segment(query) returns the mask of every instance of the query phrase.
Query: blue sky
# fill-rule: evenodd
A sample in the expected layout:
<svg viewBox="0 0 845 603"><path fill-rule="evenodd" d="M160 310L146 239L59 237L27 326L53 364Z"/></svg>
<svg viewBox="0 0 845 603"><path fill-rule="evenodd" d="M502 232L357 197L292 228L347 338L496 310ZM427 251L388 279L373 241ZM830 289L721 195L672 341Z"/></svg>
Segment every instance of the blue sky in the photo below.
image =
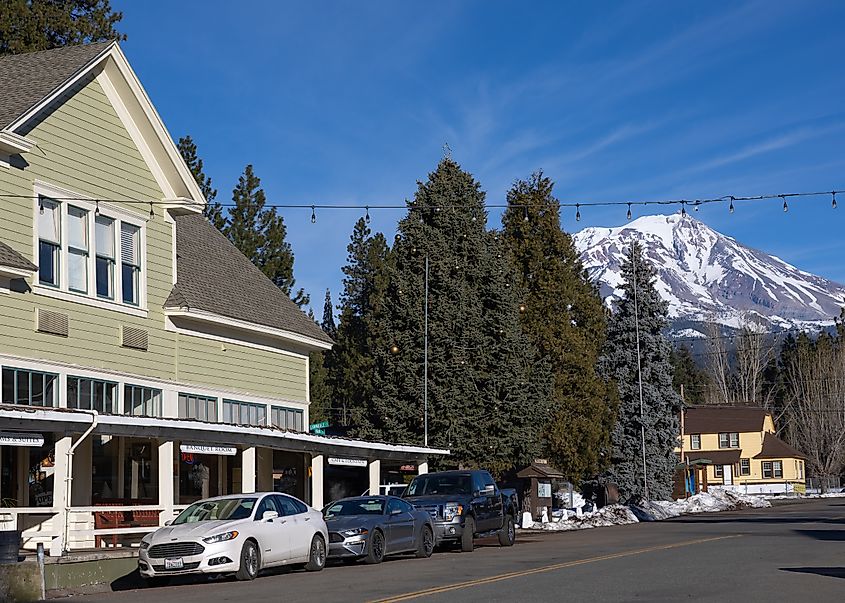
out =
<svg viewBox="0 0 845 603"><path fill-rule="evenodd" d="M243 166L252 162L272 203L358 203L361 211L318 211L317 224L310 224L310 210L283 210L296 260L297 285L306 287L319 310L327 286L337 300L349 234L366 204L401 203L435 166L448 142L454 158L481 182L490 203L502 203L511 182L542 168L554 181L561 201L598 201L733 196L845 188L845 2L506 2L502 1L364 2L115 2L125 15L120 26L130 37L122 46L174 138L192 134L223 202L228 200ZM830 210L830 198L792 201L786 215L777 201L740 205L732 216L722 206L706 207L696 215L713 228L822 276L845 282L844 194L838 211ZM585 208L577 225L572 210L562 216L568 231L594 225L611 226L625 223L625 209ZM392 235L401 211L371 211L373 228Z"/></svg>

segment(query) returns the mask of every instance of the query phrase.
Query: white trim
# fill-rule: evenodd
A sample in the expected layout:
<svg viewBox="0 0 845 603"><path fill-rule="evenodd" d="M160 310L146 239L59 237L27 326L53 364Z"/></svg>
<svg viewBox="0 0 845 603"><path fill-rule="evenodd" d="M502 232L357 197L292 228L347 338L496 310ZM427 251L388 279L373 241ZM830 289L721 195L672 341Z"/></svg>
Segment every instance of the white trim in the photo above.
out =
<svg viewBox="0 0 845 603"><path fill-rule="evenodd" d="M95 297L85 294L62 290L42 285L36 282L31 285L33 293L43 296L93 307L95 307L143 318L147 318L149 314L147 309L137 307L117 302Z"/></svg>
<svg viewBox="0 0 845 603"><path fill-rule="evenodd" d="M0 265L0 277L12 279L33 277L37 272L37 270L28 270Z"/></svg>
<svg viewBox="0 0 845 603"><path fill-rule="evenodd" d="M11 155L22 154L32 151L30 150L38 144L31 139L25 137L8 130L2 130L0 133L0 150Z"/></svg>
<svg viewBox="0 0 845 603"><path fill-rule="evenodd" d="M179 309L165 308L165 315L169 317L182 317L211 323L224 325L233 328L279 338L319 350L329 350L333 345L310 337L285 330L259 325L249 322L223 316L202 310L194 309Z"/></svg>
<svg viewBox="0 0 845 603"><path fill-rule="evenodd" d="M188 336L195 337L246 347L293 357L303 360L308 360L308 355L296 353L286 349L264 345L252 342L229 337L217 335L174 325L170 315L165 314L165 330Z"/></svg>

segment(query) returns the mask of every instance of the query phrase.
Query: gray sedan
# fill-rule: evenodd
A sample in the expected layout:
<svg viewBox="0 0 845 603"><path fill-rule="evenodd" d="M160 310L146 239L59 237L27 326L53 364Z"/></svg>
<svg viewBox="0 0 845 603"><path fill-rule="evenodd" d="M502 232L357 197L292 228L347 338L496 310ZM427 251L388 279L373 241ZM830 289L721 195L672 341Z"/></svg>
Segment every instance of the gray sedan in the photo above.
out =
<svg viewBox="0 0 845 603"><path fill-rule="evenodd" d="M413 552L418 557L430 557L434 547L434 533L430 515L424 511L419 510L400 498L389 496L371 496L346 498L331 503L322 510L329 532L329 557L353 561L363 558L369 564L379 563L388 555Z"/></svg>

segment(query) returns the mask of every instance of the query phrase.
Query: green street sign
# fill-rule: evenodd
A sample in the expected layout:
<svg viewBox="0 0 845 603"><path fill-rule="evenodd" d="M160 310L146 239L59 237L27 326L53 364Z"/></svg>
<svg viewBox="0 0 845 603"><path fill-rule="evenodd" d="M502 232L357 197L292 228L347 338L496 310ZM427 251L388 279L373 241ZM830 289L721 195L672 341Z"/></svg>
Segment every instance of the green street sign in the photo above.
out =
<svg viewBox="0 0 845 603"><path fill-rule="evenodd" d="M329 423L326 419L326 421L322 421L317 423L314 423L309 425L309 429L313 431L315 430L324 429L328 427L329 427Z"/></svg>

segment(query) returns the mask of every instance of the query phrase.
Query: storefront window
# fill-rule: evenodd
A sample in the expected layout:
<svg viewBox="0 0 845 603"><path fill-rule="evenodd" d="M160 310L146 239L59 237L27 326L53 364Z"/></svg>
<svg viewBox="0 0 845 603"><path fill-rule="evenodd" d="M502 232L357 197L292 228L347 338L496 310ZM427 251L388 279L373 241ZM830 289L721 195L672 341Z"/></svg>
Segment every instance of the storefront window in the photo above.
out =
<svg viewBox="0 0 845 603"><path fill-rule="evenodd" d="M28 499L27 506L34 507L53 507L53 495L55 479L55 439L53 434L44 434L44 446L23 448L19 450L28 452Z"/></svg>
<svg viewBox="0 0 845 603"><path fill-rule="evenodd" d="M128 415L138 416L162 417L162 394L161 390L126 384L124 388L124 413Z"/></svg>
<svg viewBox="0 0 845 603"><path fill-rule="evenodd" d="M92 440L92 500L94 504L103 503L109 503L120 504L121 491L119 487L119 472L120 460L119 441L117 437L105 435L93 435Z"/></svg>
<svg viewBox="0 0 845 603"><path fill-rule="evenodd" d="M209 455L180 452L179 473L179 504L187 504L202 499L223 494L219 485L219 479L221 466L226 463L231 463L234 457L223 457L216 455Z"/></svg>
<svg viewBox="0 0 845 603"><path fill-rule="evenodd" d="M158 504L157 455L157 447L154 441L139 439L125 439L124 444L124 469L123 474L124 488L123 497L135 504Z"/></svg>
<svg viewBox="0 0 845 603"><path fill-rule="evenodd" d="M94 379L68 376L67 381L67 403L69 408L89 410L95 410L100 413L111 414L115 413L116 383Z"/></svg>
<svg viewBox="0 0 845 603"><path fill-rule="evenodd" d="M58 376L54 374L8 367L2 367L2 402L6 404L14 404L52 407L56 406L56 400Z"/></svg>

